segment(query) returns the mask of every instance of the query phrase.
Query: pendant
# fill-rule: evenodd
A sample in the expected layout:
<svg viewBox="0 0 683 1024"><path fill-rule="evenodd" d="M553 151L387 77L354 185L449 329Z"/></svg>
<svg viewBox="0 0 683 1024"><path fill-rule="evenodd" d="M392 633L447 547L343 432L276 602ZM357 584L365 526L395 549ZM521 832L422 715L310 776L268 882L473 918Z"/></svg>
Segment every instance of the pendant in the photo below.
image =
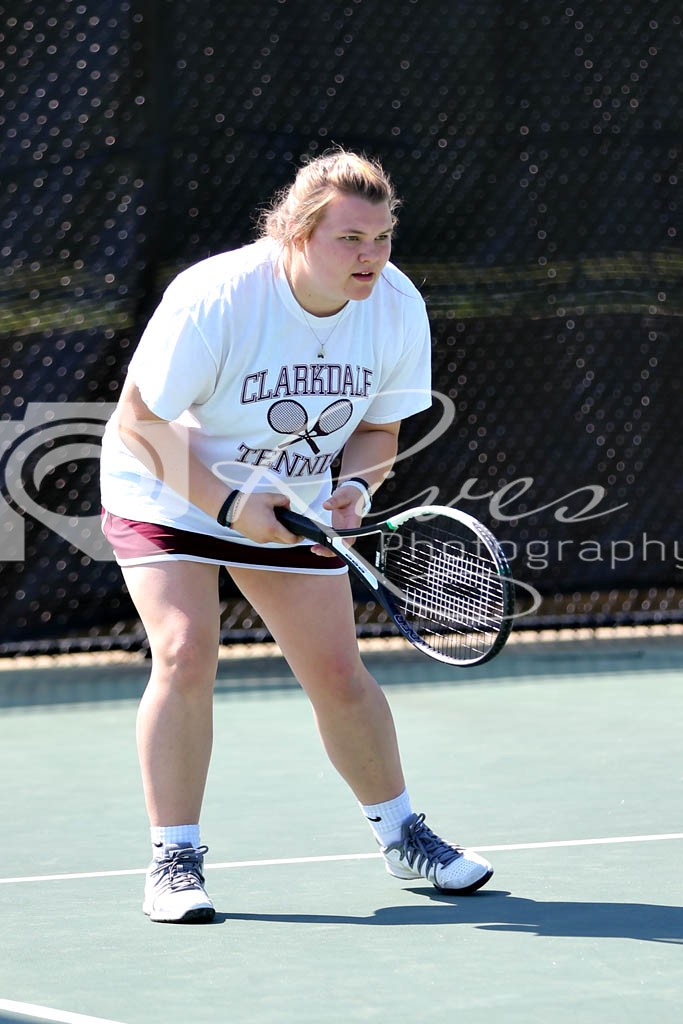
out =
<svg viewBox="0 0 683 1024"><path fill-rule="evenodd" d="M325 358L325 355L323 351L322 350L318 352L318 354L317 358L321 360Z"/></svg>

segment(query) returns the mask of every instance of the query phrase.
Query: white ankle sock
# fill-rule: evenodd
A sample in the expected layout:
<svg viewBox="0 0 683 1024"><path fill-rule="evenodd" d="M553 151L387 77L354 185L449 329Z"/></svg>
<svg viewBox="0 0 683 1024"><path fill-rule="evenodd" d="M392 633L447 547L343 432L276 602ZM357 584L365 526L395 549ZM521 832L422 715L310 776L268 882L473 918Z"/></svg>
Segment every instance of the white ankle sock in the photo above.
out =
<svg viewBox="0 0 683 1024"><path fill-rule="evenodd" d="M188 843L196 849L200 844L200 829L198 823L190 825L156 826L150 827L150 832L154 856L158 857L167 846L174 844L183 844Z"/></svg>
<svg viewBox="0 0 683 1024"><path fill-rule="evenodd" d="M371 805L359 804L364 815L369 821L374 835L381 846L387 846L401 839L403 823L413 814L409 795L406 788L398 797L388 801Z"/></svg>

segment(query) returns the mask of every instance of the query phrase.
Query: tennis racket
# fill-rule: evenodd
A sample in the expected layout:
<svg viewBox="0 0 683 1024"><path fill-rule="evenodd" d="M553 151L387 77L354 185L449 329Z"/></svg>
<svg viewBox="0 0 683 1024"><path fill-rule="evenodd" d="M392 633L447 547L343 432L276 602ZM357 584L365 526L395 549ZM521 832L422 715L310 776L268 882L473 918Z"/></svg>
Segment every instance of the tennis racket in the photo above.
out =
<svg viewBox="0 0 683 1024"><path fill-rule="evenodd" d="M411 509L392 516L383 522L354 529L336 530L285 508L274 508L275 516L291 532L327 547L341 557L388 613L399 630L416 648L431 658L457 666L472 666L489 660L503 648L511 629L514 607L514 585L504 552L488 529L472 517L458 510L440 506L425 506ZM364 536L378 534L374 567L344 542L344 538Z"/></svg>
<svg viewBox="0 0 683 1024"><path fill-rule="evenodd" d="M269 424L276 432L288 435L290 440L280 443L279 448L285 448L304 439L315 454L319 454L320 450L314 439L318 437L323 437L340 429L349 421L353 411L353 406L350 400L346 399L337 400L323 410L314 425L310 428L306 410L299 402L289 399L276 402L268 411L267 416Z"/></svg>

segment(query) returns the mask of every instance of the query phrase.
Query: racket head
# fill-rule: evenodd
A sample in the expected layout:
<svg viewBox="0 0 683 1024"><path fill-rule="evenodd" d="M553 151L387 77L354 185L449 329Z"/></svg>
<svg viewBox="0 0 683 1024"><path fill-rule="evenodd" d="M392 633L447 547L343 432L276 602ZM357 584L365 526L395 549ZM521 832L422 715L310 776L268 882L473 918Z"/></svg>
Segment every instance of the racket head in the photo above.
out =
<svg viewBox="0 0 683 1024"><path fill-rule="evenodd" d="M437 660L459 666L470 666L486 662L501 650L510 634L514 613L514 585L504 552L491 532L474 518L458 510L443 506L426 506L393 516L383 525L376 551L376 568L381 584L380 600L401 632L417 649Z"/></svg>
<svg viewBox="0 0 683 1024"><path fill-rule="evenodd" d="M353 406L350 400L346 399L339 399L324 409L318 418L312 432L316 435L325 436L338 430L345 426L351 417L353 410Z"/></svg>
<svg viewBox="0 0 683 1024"><path fill-rule="evenodd" d="M308 422L306 410L299 402L291 399L283 399L275 403L268 409L267 420L272 429L279 433L288 435L300 432L308 427Z"/></svg>

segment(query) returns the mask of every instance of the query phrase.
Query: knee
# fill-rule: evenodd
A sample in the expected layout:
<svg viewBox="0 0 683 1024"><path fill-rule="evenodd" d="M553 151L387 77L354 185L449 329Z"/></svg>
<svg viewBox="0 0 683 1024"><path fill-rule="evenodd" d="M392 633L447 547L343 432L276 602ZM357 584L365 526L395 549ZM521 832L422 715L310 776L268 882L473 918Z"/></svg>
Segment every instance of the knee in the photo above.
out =
<svg viewBox="0 0 683 1024"><path fill-rule="evenodd" d="M188 692L195 691L202 691L213 686L217 667L218 642L216 637L210 637L200 632L182 635L176 634L152 649L152 674L156 679L174 687Z"/></svg>
<svg viewBox="0 0 683 1024"><path fill-rule="evenodd" d="M367 700L369 695L378 689L378 685L359 660L342 657L327 664L325 671L321 675L318 690L322 699L327 702L331 701L340 707L348 707L360 704Z"/></svg>

